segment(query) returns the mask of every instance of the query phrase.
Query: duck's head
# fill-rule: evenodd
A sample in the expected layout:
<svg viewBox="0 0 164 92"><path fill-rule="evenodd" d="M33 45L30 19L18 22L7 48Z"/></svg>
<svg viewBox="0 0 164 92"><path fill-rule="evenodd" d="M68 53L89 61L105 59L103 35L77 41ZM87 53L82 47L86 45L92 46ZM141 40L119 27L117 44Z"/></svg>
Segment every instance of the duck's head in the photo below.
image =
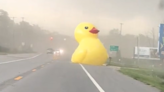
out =
<svg viewBox="0 0 164 92"><path fill-rule="evenodd" d="M97 30L95 26L93 24L89 23L81 23L76 27L75 31L74 36L75 34L75 40L76 38L77 42L79 42L84 38L88 37L97 38L98 36L99 30Z"/></svg>

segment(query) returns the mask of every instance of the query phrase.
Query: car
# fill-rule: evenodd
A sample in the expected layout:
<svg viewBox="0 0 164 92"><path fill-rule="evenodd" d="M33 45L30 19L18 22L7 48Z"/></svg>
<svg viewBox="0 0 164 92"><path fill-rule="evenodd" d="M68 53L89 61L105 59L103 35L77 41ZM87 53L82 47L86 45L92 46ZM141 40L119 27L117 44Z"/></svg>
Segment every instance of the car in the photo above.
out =
<svg viewBox="0 0 164 92"><path fill-rule="evenodd" d="M61 49L56 49L58 50L54 50L54 59L58 59L63 57L63 50Z"/></svg>
<svg viewBox="0 0 164 92"><path fill-rule="evenodd" d="M52 48L48 48L47 50L47 54L54 54L54 50Z"/></svg>
<svg viewBox="0 0 164 92"><path fill-rule="evenodd" d="M62 55L63 54L63 50L59 49L60 50L54 50L54 55Z"/></svg>

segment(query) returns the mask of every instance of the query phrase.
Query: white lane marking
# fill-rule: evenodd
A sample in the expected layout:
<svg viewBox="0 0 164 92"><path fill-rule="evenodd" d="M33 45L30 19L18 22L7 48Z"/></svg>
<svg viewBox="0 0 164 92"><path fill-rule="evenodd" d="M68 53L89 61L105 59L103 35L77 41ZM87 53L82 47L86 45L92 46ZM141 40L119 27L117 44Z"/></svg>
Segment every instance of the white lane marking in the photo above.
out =
<svg viewBox="0 0 164 92"><path fill-rule="evenodd" d="M100 92L105 92L95 80L84 67L84 66L80 64L80 65L85 72L93 83L97 88Z"/></svg>
<svg viewBox="0 0 164 92"><path fill-rule="evenodd" d="M32 59L41 55L43 53L39 54L35 56L28 58L15 60L3 62L0 63L0 65L3 64L12 63L21 61L25 60Z"/></svg>

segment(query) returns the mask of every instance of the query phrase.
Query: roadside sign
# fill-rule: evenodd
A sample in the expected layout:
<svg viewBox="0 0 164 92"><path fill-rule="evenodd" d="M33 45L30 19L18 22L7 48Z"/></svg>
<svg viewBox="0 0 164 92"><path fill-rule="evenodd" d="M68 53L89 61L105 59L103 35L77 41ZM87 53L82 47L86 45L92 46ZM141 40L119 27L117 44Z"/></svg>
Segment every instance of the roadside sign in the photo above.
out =
<svg viewBox="0 0 164 92"><path fill-rule="evenodd" d="M112 45L110 47L110 51L118 51L119 47L120 46L116 46Z"/></svg>

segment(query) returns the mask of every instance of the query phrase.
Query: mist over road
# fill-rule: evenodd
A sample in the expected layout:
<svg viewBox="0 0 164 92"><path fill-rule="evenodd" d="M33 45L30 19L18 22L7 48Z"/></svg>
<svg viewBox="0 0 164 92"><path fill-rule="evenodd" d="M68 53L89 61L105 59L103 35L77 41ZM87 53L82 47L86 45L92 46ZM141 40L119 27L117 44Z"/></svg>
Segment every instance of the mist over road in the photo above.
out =
<svg viewBox="0 0 164 92"><path fill-rule="evenodd" d="M142 83L124 75L120 73L112 68L107 67L103 66L93 66L85 65L73 64L71 63L69 58L65 59L53 60L52 55L48 55L43 53L44 54L39 54L32 57L20 59L14 62L4 63L5 64L0 64L0 92L159 92L158 90ZM13 61L15 60L10 60Z"/></svg>

